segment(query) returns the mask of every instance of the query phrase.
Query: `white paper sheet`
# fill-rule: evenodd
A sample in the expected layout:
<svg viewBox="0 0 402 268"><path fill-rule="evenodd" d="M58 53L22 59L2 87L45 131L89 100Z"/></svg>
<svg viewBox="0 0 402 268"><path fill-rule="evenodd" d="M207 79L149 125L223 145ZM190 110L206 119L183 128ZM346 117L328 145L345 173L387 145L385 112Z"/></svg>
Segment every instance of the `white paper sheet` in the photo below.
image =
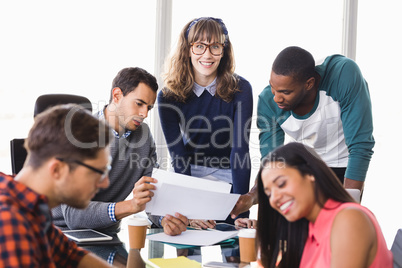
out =
<svg viewBox="0 0 402 268"><path fill-rule="evenodd" d="M224 232L220 231L198 230L186 230L186 231L176 236L170 236L162 232L157 234L147 235L147 240L158 241L168 243L180 244L198 246L209 246L220 242L233 237L237 236L238 231L232 231Z"/></svg>
<svg viewBox="0 0 402 268"><path fill-rule="evenodd" d="M152 176L159 181L155 184L157 188L154 192L154 196L150 202L146 206L146 211L154 215L164 216L167 214L173 215L177 212L191 219L220 220L225 220L235 205L240 195L238 194L229 194L231 185L227 183L218 181L212 181L161 170L154 169Z"/></svg>
<svg viewBox="0 0 402 268"><path fill-rule="evenodd" d="M209 262L226 262L226 257L224 257L222 253L222 249L220 245L213 245L211 246L204 246L200 248L201 252L202 260L202 265Z"/></svg>
<svg viewBox="0 0 402 268"><path fill-rule="evenodd" d="M157 186L163 183L167 183L180 186L200 189L201 190L205 190L224 193L230 193L231 188L231 184L224 182L220 181L216 181L205 179L190 176L176 173L154 168L152 173L152 177L157 179L159 181L155 185Z"/></svg>

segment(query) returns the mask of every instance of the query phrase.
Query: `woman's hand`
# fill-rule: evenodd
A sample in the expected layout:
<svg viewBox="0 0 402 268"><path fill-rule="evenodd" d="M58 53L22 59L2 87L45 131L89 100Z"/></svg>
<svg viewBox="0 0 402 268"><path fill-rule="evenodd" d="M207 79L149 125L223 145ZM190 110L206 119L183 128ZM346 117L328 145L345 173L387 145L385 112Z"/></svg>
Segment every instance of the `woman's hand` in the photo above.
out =
<svg viewBox="0 0 402 268"><path fill-rule="evenodd" d="M249 228L256 228L257 226L257 220L254 220L246 218L239 218L235 220L235 225L240 227Z"/></svg>

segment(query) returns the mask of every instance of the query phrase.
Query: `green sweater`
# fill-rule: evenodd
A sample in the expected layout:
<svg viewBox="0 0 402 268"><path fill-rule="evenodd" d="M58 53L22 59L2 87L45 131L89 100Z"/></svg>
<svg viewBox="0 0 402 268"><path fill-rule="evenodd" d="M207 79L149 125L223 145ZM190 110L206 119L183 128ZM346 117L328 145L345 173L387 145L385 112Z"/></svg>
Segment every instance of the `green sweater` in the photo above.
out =
<svg viewBox="0 0 402 268"><path fill-rule="evenodd" d="M299 116L291 111L284 111L274 102L271 87L267 86L259 96L257 111L258 113L257 125L260 130L260 149L262 158L271 151L285 142L285 133L289 141L301 142L314 148L317 152L330 167L346 167L345 177L364 182L373 151L374 143L371 102L367 83L363 77L357 64L352 60L340 55L334 55L326 58L323 64L316 66L316 70L321 78L314 107L309 113L303 116Z"/></svg>

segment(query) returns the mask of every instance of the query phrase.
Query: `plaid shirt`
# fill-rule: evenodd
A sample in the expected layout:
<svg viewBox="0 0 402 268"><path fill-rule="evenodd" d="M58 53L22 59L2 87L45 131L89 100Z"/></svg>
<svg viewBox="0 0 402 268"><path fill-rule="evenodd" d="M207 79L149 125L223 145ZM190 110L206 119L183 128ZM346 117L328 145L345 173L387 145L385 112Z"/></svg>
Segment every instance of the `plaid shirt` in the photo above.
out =
<svg viewBox="0 0 402 268"><path fill-rule="evenodd" d="M87 252L68 239L61 231L52 224L51 213L49 209L46 196L38 194L19 182L10 177L0 172L0 267L77 267L82 258Z"/></svg>

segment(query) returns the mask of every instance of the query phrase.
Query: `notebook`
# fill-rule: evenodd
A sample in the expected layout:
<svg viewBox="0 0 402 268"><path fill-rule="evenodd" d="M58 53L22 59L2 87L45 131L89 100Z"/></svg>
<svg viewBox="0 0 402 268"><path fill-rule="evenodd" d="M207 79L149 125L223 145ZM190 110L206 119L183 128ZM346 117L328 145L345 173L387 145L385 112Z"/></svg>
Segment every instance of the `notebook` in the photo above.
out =
<svg viewBox="0 0 402 268"><path fill-rule="evenodd" d="M201 263L198 262L194 260L190 260L189 258L182 256L175 258L166 258L168 259L160 258L156 258L150 259L146 261L148 265L154 268L202 268Z"/></svg>

